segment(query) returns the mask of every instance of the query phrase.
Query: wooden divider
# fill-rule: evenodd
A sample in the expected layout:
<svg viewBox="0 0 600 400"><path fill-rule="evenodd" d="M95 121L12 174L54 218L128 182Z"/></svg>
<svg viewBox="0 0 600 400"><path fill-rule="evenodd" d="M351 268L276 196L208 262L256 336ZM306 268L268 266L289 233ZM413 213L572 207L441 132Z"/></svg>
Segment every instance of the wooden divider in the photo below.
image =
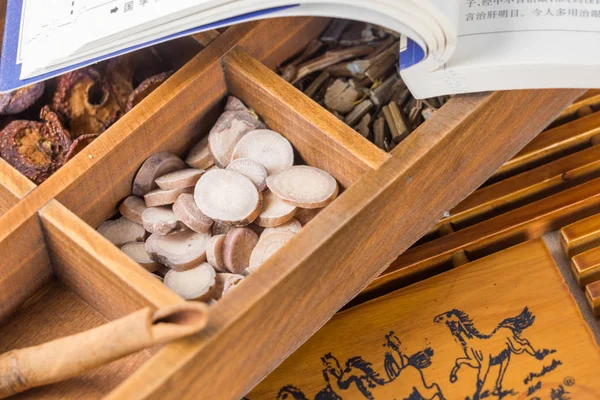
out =
<svg viewBox="0 0 600 400"><path fill-rule="evenodd" d="M271 128L280 132L286 131L295 148L307 164L330 171L343 186L348 186L366 172L382 165L390 156L381 150L331 114L301 92L289 85L259 62L243 51L234 51L227 56L226 76L230 93L241 98L260 115Z"/></svg>
<svg viewBox="0 0 600 400"><path fill-rule="evenodd" d="M40 225L36 214L31 215L21 213L19 207L12 207L0 220L0 321L4 320L16 310L18 306L49 282L52 275L52 271Z"/></svg>
<svg viewBox="0 0 600 400"><path fill-rule="evenodd" d="M171 142L165 146L178 154L189 148L190 144L207 132L211 123L217 118L218 103L224 94L225 86L216 87L209 72L218 72L221 57L240 43L260 60L284 60L293 49L300 50L310 39L309 31L316 35L327 23L326 19L300 18L260 21L234 26L228 29L152 94L94 141L45 182L36 189L36 196L26 196L19 212L32 216L51 199L58 198L77 215L86 215L86 222L96 225L114 210L108 210L106 204L114 204L119 195L118 188L124 189L128 183L122 182L113 191L104 184L121 174L116 173L122 166L135 164L132 160L122 165L114 165L111 170L104 173L106 178L102 184L78 185L88 172L96 168L98 160L108 155L118 146L127 146L125 139L134 131L157 132L156 136L142 143L142 148L156 148L160 145L153 142L163 129L174 131L179 128L188 130L186 135L188 142ZM75 193L87 186L87 190L99 190L86 197ZM203 99L196 94L208 82L212 90L207 90ZM202 103L209 117L204 117L194 110ZM259 46L253 38L269 38ZM152 116L152 127L145 121ZM214 80L223 83L216 74ZM131 148L134 153L141 149ZM193 121L188 115L194 115ZM95 214L89 211L98 210ZM201 76L204 81L198 81Z"/></svg>
<svg viewBox="0 0 600 400"><path fill-rule="evenodd" d="M18 201L24 197L30 192L36 188L35 184L21 174L5 161L0 158L0 216L7 212L10 208L17 204Z"/></svg>
<svg viewBox="0 0 600 400"><path fill-rule="evenodd" d="M93 229L56 201L52 201L39 211L39 213L54 271L58 279L71 289L87 302L109 319L118 318L146 306L160 307L181 302L181 298L168 289L142 267Z"/></svg>
<svg viewBox="0 0 600 400"><path fill-rule="evenodd" d="M326 28L330 21L330 18L304 18L300 19L291 17L293 18L285 18L269 19L261 21L253 22L253 29L243 36L238 40L237 47L243 50L269 68L273 69L284 61L298 53L306 47L312 39L318 37L321 32ZM228 34L230 30L236 30L240 28L235 26L228 29L224 34Z"/></svg>
<svg viewBox="0 0 600 400"><path fill-rule="evenodd" d="M178 347L165 348L113 392L109 398L161 398L165 397L192 398L197 391L207 398L234 398L242 395L325 322L332 314L351 298L388 263L432 226L432 221L478 186L504 160L512 155L557 115L560 110L574 99L581 91L527 91L458 97L445 111L451 115L446 129L442 131L426 124L412 135L433 135L425 139L414 139L413 143L436 143L410 159L390 158L377 169L362 176L259 270L247 278L240 287L213 307L208 329L196 337L181 343ZM313 119L312 104L304 101L288 104L289 84L250 63L246 55L234 50L224 58L228 79L242 99L252 97L252 93L243 93L262 87L289 110L306 118L310 125L320 124L325 129L330 125ZM513 119L517 104L544 104L543 112L536 112L521 119ZM489 151L486 157L473 157L484 145ZM238 85L233 82L249 79L255 82L251 85ZM386 238L389 245L382 247L376 238ZM249 370L247 366L250 362L262 368ZM336 134L326 131L325 135L335 138ZM452 104L461 106L454 110ZM228 384L235 379L236 385Z"/></svg>

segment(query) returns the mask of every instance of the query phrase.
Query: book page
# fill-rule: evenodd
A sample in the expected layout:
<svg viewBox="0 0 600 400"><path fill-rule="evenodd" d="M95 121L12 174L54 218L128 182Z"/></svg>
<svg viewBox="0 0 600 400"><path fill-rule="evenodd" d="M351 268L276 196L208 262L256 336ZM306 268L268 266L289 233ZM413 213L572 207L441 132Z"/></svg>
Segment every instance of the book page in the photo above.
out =
<svg viewBox="0 0 600 400"><path fill-rule="evenodd" d="M35 58L46 59L66 54L87 44L100 43L138 31L142 31L156 24L177 19L191 12L197 12L233 1L232 0L100 0L23 0L21 20L21 35L19 43L19 60Z"/></svg>
<svg viewBox="0 0 600 400"><path fill-rule="evenodd" d="M600 87L600 0L460 0L457 43L455 51L442 68L427 70L419 64L404 71L402 76L416 98L425 98L443 94L468 93L491 90L554 88L583 88Z"/></svg>
<svg viewBox="0 0 600 400"><path fill-rule="evenodd" d="M541 32L554 31L559 32L564 31L596 33L600 33L600 0L461 0L461 6L459 20L459 37L474 35L492 34L511 32L532 32L537 31Z"/></svg>

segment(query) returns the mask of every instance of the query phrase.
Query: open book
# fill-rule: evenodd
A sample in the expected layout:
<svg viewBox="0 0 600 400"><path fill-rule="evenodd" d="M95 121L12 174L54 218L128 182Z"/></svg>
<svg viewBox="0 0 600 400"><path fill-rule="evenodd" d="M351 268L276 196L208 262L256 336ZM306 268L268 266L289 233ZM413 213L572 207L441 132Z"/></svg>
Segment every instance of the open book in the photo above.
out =
<svg viewBox="0 0 600 400"><path fill-rule="evenodd" d="M327 16L359 20L383 26L403 34L400 58L400 68L403 79L416 98L424 98L441 95L491 90L555 87L600 87L600 0L8 0L4 38L0 63L0 92L6 92L39 81L124 53L189 34L251 20L287 16Z"/></svg>

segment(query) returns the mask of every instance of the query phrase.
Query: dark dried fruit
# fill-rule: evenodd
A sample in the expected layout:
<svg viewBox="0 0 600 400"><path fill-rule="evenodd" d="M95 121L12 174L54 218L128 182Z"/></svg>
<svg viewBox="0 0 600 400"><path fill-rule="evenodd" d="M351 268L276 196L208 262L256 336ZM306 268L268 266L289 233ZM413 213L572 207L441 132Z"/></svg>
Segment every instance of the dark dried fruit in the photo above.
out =
<svg viewBox="0 0 600 400"><path fill-rule="evenodd" d="M44 94L45 84L41 82L21 88L9 93L4 94L0 94L0 115L8 115L20 113L32 105Z"/></svg>
<svg viewBox="0 0 600 400"><path fill-rule="evenodd" d="M109 85L94 68L87 68L71 72L60 77L53 101L53 109L67 121L69 129L74 138L87 134L98 134L103 132L121 116L121 108L112 94Z"/></svg>
<svg viewBox="0 0 600 400"><path fill-rule="evenodd" d="M48 106L44 106L40 112L40 116L43 122L21 120L13 121L0 132L0 156L10 164L34 182L40 184L59 168L68 161L79 141L96 135L84 135L73 142L69 133L62 125L57 115L50 110Z"/></svg>
<svg viewBox="0 0 600 400"><path fill-rule="evenodd" d="M120 56L109 61L107 68L106 75L113 95L119 104L123 112L125 113L130 96L137 87L141 85L144 81L166 70L160 57L153 48L149 48Z"/></svg>
<svg viewBox="0 0 600 400"><path fill-rule="evenodd" d="M165 81L172 75L173 71L167 71L153 76L143 81L130 95L128 99L125 111L127 113L140 102L149 95Z"/></svg>

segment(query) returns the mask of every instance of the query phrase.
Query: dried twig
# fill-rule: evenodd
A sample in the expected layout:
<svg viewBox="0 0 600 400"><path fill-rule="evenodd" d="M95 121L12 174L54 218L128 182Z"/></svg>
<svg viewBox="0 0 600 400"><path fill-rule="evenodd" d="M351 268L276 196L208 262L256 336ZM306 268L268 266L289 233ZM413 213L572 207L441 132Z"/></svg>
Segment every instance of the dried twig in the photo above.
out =
<svg viewBox="0 0 600 400"><path fill-rule="evenodd" d="M387 106L383 107L383 112L391 134L394 141L398 143L408 136L409 132L404 116L402 114L396 102L390 102Z"/></svg>
<svg viewBox="0 0 600 400"><path fill-rule="evenodd" d="M375 120L374 127L374 144L381 149L384 149L385 133L385 119L382 117L380 117Z"/></svg>
<svg viewBox="0 0 600 400"><path fill-rule="evenodd" d="M330 76L329 72L325 71L323 71L308 87L304 92L307 96L312 98L316 93L319 88L328 80Z"/></svg>
<svg viewBox="0 0 600 400"><path fill-rule="evenodd" d="M421 100L415 100L402 80L398 71L400 40L399 34L374 25L344 20L334 20L320 38L312 41L294 61L282 69L282 76L320 104L324 105L339 119L343 121L364 137L374 141L375 145L385 151L390 151L401 141L422 123L429 118L448 101L449 96L443 96Z"/></svg>
<svg viewBox="0 0 600 400"><path fill-rule="evenodd" d="M293 84L314 72L322 70L330 66L346 60L366 55L373 52L373 48L367 45L363 45L345 49L330 51L315 59L309 61L299 66L295 77L292 81Z"/></svg>
<svg viewBox="0 0 600 400"><path fill-rule="evenodd" d="M337 43L344 32L348 26L352 22L344 19L337 19L331 22L331 23L321 37L321 41L325 43L332 44Z"/></svg>
<svg viewBox="0 0 600 400"><path fill-rule="evenodd" d="M344 121L347 125L353 126L358 123L361 118L375 106L372 101L368 99L364 99L360 104L356 105L352 111L347 115Z"/></svg>

